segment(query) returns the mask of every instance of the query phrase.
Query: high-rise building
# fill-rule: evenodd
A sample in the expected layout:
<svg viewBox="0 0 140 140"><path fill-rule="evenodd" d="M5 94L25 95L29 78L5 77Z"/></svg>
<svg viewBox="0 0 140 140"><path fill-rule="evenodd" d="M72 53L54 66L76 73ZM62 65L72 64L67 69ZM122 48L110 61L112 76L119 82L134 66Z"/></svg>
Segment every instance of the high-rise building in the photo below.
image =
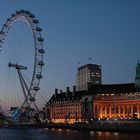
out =
<svg viewBox="0 0 140 140"><path fill-rule="evenodd" d="M140 65L139 60L136 66L136 70L135 83L136 88L140 89Z"/></svg>
<svg viewBox="0 0 140 140"><path fill-rule="evenodd" d="M103 83L102 82L101 71L101 67L100 65L92 64L88 64L84 65L78 68L77 71L78 71L76 77L76 87L77 91L84 90L88 90L89 85L94 85Z"/></svg>

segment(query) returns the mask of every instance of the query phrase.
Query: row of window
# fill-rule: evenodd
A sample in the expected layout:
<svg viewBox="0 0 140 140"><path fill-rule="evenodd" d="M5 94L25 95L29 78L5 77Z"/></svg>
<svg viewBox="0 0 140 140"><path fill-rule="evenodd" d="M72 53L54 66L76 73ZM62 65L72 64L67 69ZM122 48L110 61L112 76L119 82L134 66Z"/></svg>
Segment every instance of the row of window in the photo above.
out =
<svg viewBox="0 0 140 140"><path fill-rule="evenodd" d="M110 113L122 113L120 114L125 113L130 113L137 112L139 108L140 111L140 106L134 105L129 105L131 106L127 106L123 107L125 106L115 107L110 107L112 108L108 107L100 107L96 106L95 108L95 112L101 112L105 114L105 113L109 114Z"/></svg>

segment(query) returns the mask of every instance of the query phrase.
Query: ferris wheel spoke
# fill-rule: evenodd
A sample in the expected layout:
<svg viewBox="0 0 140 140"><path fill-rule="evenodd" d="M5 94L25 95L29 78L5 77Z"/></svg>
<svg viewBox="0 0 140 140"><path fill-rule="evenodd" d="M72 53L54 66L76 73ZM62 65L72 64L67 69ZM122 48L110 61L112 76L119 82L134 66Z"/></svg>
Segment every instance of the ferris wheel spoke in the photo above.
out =
<svg viewBox="0 0 140 140"><path fill-rule="evenodd" d="M21 94L21 90L19 89L21 89L19 83L18 75L16 73L13 75L16 75L11 77L11 72L9 71L4 71L2 74L2 76L0 76L0 82L1 80L0 84L2 88L0 90L1 94L3 94L3 97L0 98L5 98L1 100L4 101L9 101L4 103L5 104L11 106L18 106L17 105L17 101L20 101L19 99L17 100L16 96L17 97L19 98L19 91L20 93ZM14 104L12 105L12 103L15 103L15 105ZM20 95L21 98L22 96L22 95ZM19 107L19 104L18 105Z"/></svg>

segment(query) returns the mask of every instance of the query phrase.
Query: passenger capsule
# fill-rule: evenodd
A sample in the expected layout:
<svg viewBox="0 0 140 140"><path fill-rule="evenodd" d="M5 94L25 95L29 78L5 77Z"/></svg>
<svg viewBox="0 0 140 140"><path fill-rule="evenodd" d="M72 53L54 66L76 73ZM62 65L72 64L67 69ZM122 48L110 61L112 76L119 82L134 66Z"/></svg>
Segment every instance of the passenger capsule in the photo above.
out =
<svg viewBox="0 0 140 140"><path fill-rule="evenodd" d="M38 52L41 53L45 53L45 50L43 49L39 49Z"/></svg>
<svg viewBox="0 0 140 140"><path fill-rule="evenodd" d="M43 42L44 40L44 38L40 37L39 36L38 41Z"/></svg>
<svg viewBox="0 0 140 140"><path fill-rule="evenodd" d="M36 24L40 22L36 19L35 20L34 18L33 23L37 23Z"/></svg>
<svg viewBox="0 0 140 140"><path fill-rule="evenodd" d="M39 67L40 66L44 66L44 62L40 61L42 62L38 62Z"/></svg>
<svg viewBox="0 0 140 140"><path fill-rule="evenodd" d="M36 30L37 31L41 32L43 30L39 27L37 27Z"/></svg>
<svg viewBox="0 0 140 140"><path fill-rule="evenodd" d="M36 78L40 79L44 77L40 74L38 74L37 73Z"/></svg>
<svg viewBox="0 0 140 140"><path fill-rule="evenodd" d="M6 29L8 26L7 24L2 25L5 26Z"/></svg>
<svg viewBox="0 0 140 140"><path fill-rule="evenodd" d="M40 88L38 86L34 86L33 89L33 90L38 91Z"/></svg>
<svg viewBox="0 0 140 140"><path fill-rule="evenodd" d="M25 13L27 14L31 14L31 12L26 10Z"/></svg>
<svg viewBox="0 0 140 140"><path fill-rule="evenodd" d="M22 10L19 12L24 13L25 13L25 10Z"/></svg>
<svg viewBox="0 0 140 140"><path fill-rule="evenodd" d="M34 18L35 18L35 15L31 14L30 13L29 17Z"/></svg>
<svg viewBox="0 0 140 140"><path fill-rule="evenodd" d="M18 14L22 13L20 11L16 11L17 15Z"/></svg>
<svg viewBox="0 0 140 140"><path fill-rule="evenodd" d="M11 14L12 17L16 16L14 15L16 14Z"/></svg>
<svg viewBox="0 0 140 140"><path fill-rule="evenodd" d="M8 18L7 21L10 21L12 19Z"/></svg>
<svg viewBox="0 0 140 140"><path fill-rule="evenodd" d="M0 34L3 34L1 35L6 34L2 31L0 31Z"/></svg>

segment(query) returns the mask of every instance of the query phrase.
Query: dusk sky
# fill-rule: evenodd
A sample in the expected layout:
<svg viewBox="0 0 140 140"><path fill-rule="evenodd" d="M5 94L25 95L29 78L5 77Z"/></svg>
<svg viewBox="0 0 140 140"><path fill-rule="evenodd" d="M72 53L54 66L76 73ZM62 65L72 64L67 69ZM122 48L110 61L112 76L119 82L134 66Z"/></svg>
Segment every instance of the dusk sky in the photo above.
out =
<svg viewBox="0 0 140 140"><path fill-rule="evenodd" d="M36 15L36 18L40 21L40 25L43 30L42 34L45 40L44 44L44 48L46 52L44 57L45 65L43 71L44 79L42 80L40 85L42 94L49 100L53 93L55 88L65 90L68 85L72 90L72 86L76 84L76 77L77 67L85 64L90 63L98 64L102 66L102 78L103 84L125 83L134 82L135 76L135 67L140 57L140 0L0 0L0 28L4 24L8 17L17 10L25 9ZM89 58L93 58L90 61ZM81 63L78 65L79 61Z"/></svg>

